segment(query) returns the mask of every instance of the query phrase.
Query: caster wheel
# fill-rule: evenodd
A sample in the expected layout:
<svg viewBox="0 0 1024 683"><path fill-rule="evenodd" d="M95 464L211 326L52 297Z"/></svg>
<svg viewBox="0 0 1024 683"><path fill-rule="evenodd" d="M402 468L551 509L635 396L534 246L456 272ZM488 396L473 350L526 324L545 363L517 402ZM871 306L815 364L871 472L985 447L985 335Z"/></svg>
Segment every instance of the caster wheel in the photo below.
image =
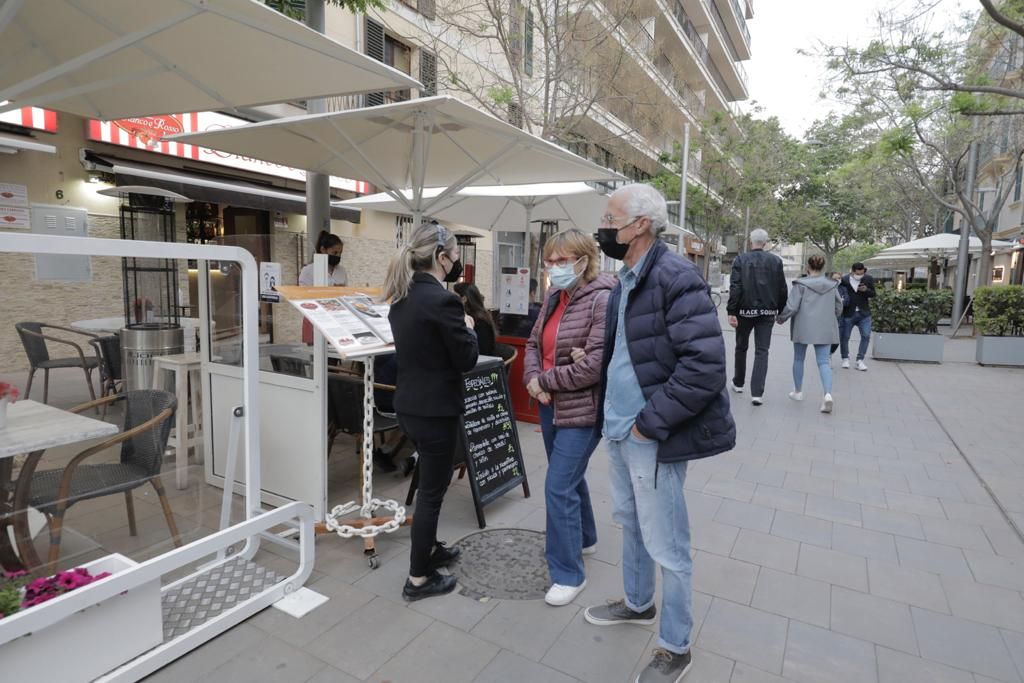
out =
<svg viewBox="0 0 1024 683"><path fill-rule="evenodd" d="M375 555L367 558L367 563L370 568L376 570L380 565L380 559Z"/></svg>

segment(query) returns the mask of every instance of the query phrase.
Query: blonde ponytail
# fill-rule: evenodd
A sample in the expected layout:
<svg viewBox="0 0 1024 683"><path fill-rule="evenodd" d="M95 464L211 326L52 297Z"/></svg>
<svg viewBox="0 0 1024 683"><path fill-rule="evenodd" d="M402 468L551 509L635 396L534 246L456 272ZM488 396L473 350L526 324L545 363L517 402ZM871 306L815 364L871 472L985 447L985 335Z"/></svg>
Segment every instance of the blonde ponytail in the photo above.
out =
<svg viewBox="0 0 1024 683"><path fill-rule="evenodd" d="M449 251L455 248L456 242L454 235L441 225L434 223L423 223L412 232L409 243L402 247L389 264L383 288L383 299L393 304L398 303L408 295L414 272L430 270L433 266L440 246Z"/></svg>

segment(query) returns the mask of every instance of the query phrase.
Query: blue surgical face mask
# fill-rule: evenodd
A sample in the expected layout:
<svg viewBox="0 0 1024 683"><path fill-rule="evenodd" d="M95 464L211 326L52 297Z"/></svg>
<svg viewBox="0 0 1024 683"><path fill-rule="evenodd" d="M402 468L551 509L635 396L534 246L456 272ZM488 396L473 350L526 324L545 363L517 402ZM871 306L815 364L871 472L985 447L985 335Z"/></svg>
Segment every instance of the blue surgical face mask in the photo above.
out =
<svg viewBox="0 0 1024 683"><path fill-rule="evenodd" d="M581 259L577 259L574 263L561 265L549 266L547 270L552 287L565 290L571 288L576 282L579 276L575 271L575 266L579 263Z"/></svg>

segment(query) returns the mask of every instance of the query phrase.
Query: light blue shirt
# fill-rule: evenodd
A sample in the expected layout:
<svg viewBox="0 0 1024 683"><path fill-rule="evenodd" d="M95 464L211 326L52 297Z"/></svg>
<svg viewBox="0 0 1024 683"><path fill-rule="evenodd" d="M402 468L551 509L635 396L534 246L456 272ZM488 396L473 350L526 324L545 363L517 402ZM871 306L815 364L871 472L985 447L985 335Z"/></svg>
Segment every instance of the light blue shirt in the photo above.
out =
<svg viewBox="0 0 1024 683"><path fill-rule="evenodd" d="M608 440L619 441L627 437L638 415L644 407L646 403L630 357L625 329L625 313L630 292L636 287L638 276L651 250L647 251L631 269L624 265L619 272L621 291L617 315L614 348L607 373L607 385L604 406L604 421L603 434Z"/></svg>

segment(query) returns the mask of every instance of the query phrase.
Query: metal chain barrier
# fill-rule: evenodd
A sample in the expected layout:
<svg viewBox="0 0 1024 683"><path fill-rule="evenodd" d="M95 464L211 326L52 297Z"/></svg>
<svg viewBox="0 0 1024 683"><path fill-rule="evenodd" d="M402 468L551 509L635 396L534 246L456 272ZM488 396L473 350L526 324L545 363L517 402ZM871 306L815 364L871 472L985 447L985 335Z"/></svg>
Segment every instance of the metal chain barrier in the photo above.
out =
<svg viewBox="0 0 1024 683"><path fill-rule="evenodd" d="M334 507L325 520L326 526L344 538L355 537L372 538L379 534L395 532L406 520L405 508L398 501L387 499L385 500L374 498L372 488L373 462L374 382L373 357L367 357L364 361L364 413L362 459L363 473L362 504L352 501ZM393 512L393 518L381 525L368 525L357 527L339 522L356 511L362 519L371 519L375 511L382 508Z"/></svg>

